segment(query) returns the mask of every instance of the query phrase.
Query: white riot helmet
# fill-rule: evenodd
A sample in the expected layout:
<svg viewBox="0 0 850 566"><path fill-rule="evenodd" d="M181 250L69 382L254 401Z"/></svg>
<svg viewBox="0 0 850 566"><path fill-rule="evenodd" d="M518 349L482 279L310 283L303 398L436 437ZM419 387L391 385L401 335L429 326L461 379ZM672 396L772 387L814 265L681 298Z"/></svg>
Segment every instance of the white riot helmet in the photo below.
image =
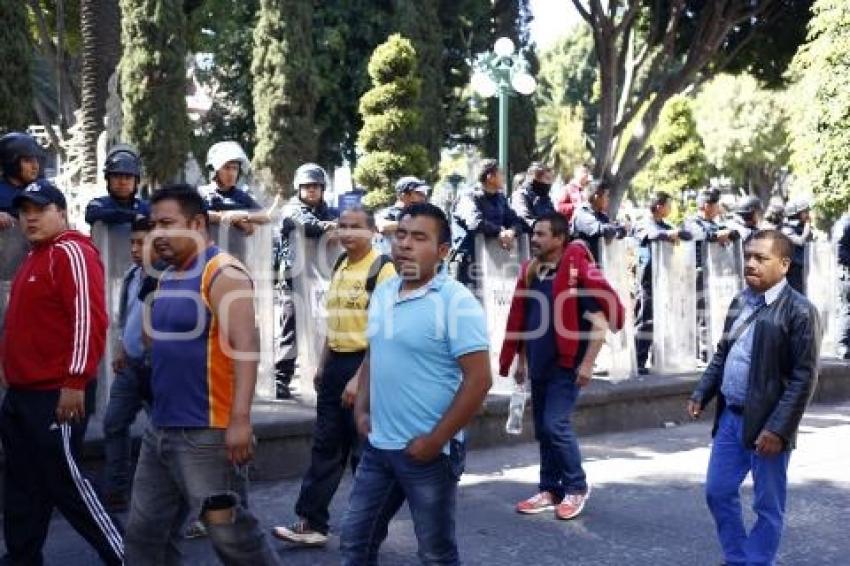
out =
<svg viewBox="0 0 850 566"><path fill-rule="evenodd" d="M213 144L209 149L207 153L206 166L210 173L210 180L214 179L218 170L222 168L226 163L233 161L239 162L240 166L240 176L246 175L250 168L250 162L242 147L236 141L224 141Z"/></svg>
<svg viewBox="0 0 850 566"><path fill-rule="evenodd" d="M324 190L328 188L328 176L324 169L320 166L314 163L305 163L298 167L295 173L293 183L293 187L297 194L301 186L314 183L321 184Z"/></svg>

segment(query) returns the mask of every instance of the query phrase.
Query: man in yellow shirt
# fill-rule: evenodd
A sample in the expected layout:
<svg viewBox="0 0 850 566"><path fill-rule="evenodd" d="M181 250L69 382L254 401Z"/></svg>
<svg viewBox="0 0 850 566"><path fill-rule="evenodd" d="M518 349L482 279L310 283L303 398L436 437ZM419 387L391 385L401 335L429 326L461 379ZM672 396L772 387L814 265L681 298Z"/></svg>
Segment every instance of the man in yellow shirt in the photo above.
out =
<svg viewBox="0 0 850 566"><path fill-rule="evenodd" d="M326 341L314 381L317 392L317 411L310 466L304 477L295 509L298 518L292 525L275 527L273 533L279 539L302 546L324 546L328 538L329 507L350 458L352 471L357 463L359 441L353 417L352 406L357 393L356 373L362 362L368 345L367 335L368 307L372 291L379 284L396 274L389 257L380 254L371 246L375 230L374 215L362 208L346 208L338 222L340 242L345 251L334 267L326 302L328 316Z"/></svg>

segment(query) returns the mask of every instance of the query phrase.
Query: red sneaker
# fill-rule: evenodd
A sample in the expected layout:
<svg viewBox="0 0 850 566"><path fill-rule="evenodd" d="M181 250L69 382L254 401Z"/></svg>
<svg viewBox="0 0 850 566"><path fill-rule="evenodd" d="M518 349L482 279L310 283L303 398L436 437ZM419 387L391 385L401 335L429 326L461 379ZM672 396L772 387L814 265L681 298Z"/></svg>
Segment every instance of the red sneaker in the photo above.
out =
<svg viewBox="0 0 850 566"><path fill-rule="evenodd" d="M523 501L519 502L516 506L516 511L525 514L537 514L555 508L555 503L551 493L545 491L537 494Z"/></svg>
<svg viewBox="0 0 850 566"><path fill-rule="evenodd" d="M568 520L573 519L579 516L583 510L590 493L589 485L587 492L583 494L567 494L559 504L555 508L555 512L556 518L563 520Z"/></svg>

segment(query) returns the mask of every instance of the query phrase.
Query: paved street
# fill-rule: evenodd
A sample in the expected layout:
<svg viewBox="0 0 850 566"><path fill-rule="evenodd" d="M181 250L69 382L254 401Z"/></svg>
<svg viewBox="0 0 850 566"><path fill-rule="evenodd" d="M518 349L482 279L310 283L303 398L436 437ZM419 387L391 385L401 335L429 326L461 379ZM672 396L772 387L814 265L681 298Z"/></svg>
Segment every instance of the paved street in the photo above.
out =
<svg viewBox="0 0 850 566"><path fill-rule="evenodd" d="M526 518L513 513L514 502L534 492L537 476L537 452L535 444L473 452L469 456L459 498L458 534L465 564L606 565L714 565L722 562L711 521L702 499L702 482L708 456L708 422L675 427L590 437L583 440L587 471L594 490L584 516L572 522L558 522L550 514ZM780 563L786 565L845 565L850 563L850 540L847 536L846 510L850 508L850 403L836 406L818 406L810 411L801 430L800 446L791 460L788 522ZM252 503L266 525L291 520L298 481L254 485ZM97 560L62 518L55 518L47 549L48 564L71 566L93 564ZM414 535L408 513L404 512L393 524L382 555L382 565L416 564ZM314 566L340 563L335 536L328 550L292 550L275 541L285 564ZM187 564L217 564L206 541L186 542ZM346 481L335 503L333 526L338 529L350 486Z"/></svg>

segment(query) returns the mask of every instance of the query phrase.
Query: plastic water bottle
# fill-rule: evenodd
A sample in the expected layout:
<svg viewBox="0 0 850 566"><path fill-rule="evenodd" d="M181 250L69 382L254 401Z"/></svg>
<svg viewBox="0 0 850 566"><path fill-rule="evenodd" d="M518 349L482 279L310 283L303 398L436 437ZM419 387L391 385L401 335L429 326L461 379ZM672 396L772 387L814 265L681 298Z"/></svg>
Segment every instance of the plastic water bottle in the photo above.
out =
<svg viewBox="0 0 850 566"><path fill-rule="evenodd" d="M506 434L518 435L522 434L524 411L527 398L527 393L525 388L522 384L518 384L515 388L511 396L510 401L508 418L505 427Z"/></svg>

